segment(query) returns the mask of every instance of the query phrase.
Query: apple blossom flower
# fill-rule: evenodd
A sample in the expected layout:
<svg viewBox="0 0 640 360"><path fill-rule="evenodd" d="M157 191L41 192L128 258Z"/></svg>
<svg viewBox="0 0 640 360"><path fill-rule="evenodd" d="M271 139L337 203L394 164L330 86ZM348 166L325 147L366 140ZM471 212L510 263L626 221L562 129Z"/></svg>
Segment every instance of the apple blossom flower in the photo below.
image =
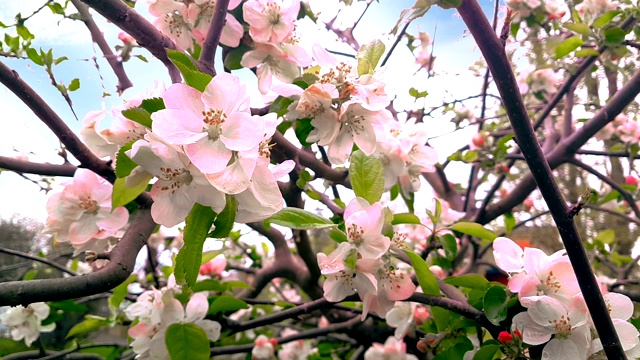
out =
<svg viewBox="0 0 640 360"><path fill-rule="evenodd" d="M540 0L508 0L504 3L512 10L519 13L523 17L528 17L531 13L531 12L537 8L542 4Z"/></svg>
<svg viewBox="0 0 640 360"><path fill-rule="evenodd" d="M101 158L108 157L113 160L118 149L117 145L109 142L99 134L97 128L98 124L105 116L106 111L104 110L91 111L86 114L82 121L82 128L79 133L83 141L95 155Z"/></svg>
<svg viewBox="0 0 640 360"><path fill-rule="evenodd" d="M226 268L227 264L226 257L224 254L220 254L214 258L210 261L200 266L199 271L200 275L209 275L216 276L219 278L221 277L222 273Z"/></svg>
<svg viewBox="0 0 640 360"><path fill-rule="evenodd" d="M274 43L278 44L283 42L291 37L293 32L295 22L299 13L300 5L299 1L293 0L250 0L243 4L243 18L250 26L249 33L253 40L258 43Z"/></svg>
<svg viewBox="0 0 640 360"><path fill-rule="evenodd" d="M591 332L587 321L588 311L582 297L574 297L568 306L551 297L545 296L532 297L528 311L517 314L513 319L512 328L521 332L523 342L532 345L539 345L547 343L543 350L543 358L549 359L563 357L574 359L586 359L591 342Z"/></svg>
<svg viewBox="0 0 640 360"><path fill-rule="evenodd" d="M63 190L52 195L47 202L47 208L48 216L44 232L56 235L57 242L70 242L77 251L88 250L103 251L107 239L119 235L121 230L127 223L129 214L124 207L112 209L111 200L113 185L90 170L81 168L76 171L72 180L66 183Z"/></svg>
<svg viewBox="0 0 640 360"><path fill-rule="evenodd" d="M640 125L635 121L627 121L616 128L615 132L618 136L622 142L630 143L635 144L640 140Z"/></svg>
<svg viewBox="0 0 640 360"><path fill-rule="evenodd" d="M390 239L381 233L384 222L384 218L382 206L379 202L369 205L367 201L361 198L355 198L349 204L345 210L344 217L348 243L352 245L363 258L368 258L375 259L379 258L387 252L390 246Z"/></svg>
<svg viewBox="0 0 640 360"><path fill-rule="evenodd" d="M616 10L620 3L618 1L606 0L584 0L579 4L575 6L575 9L581 17L589 19L591 21L595 20L607 11Z"/></svg>
<svg viewBox="0 0 640 360"><path fill-rule="evenodd" d="M330 161L334 164L343 164L351 153L354 143L367 155L371 155L375 151L376 145L376 135L374 130L373 123L378 122L382 112L374 112L366 109L361 105L357 103L353 103L343 106L340 113L338 125L340 129L334 141L330 146L328 150L328 156ZM327 124L330 126L337 126L334 124Z"/></svg>
<svg viewBox="0 0 640 360"><path fill-rule="evenodd" d="M174 3L170 5L174 8L169 12L164 13L154 12L159 16L153 23L158 30L173 40L180 49L189 50L193 49L193 45L192 30L190 22L188 18L187 6L182 3L172 2Z"/></svg>
<svg viewBox="0 0 640 360"><path fill-rule="evenodd" d="M255 43L256 48L244 54L241 61L242 67L251 68L257 67L258 87L261 93L265 94L271 89L273 76L285 83L291 83L302 74L300 67L310 65L310 60L304 51L296 45L277 45L270 43Z"/></svg>
<svg viewBox="0 0 640 360"><path fill-rule="evenodd" d="M212 21L216 2L213 0L195 0L188 5L188 17L191 21L193 26L192 35L201 46L205 39ZM242 25L232 14L227 13L222 31L220 35L220 43L230 47L237 47L239 44L244 32ZM228 10L233 10L240 4L239 0L229 1Z"/></svg>
<svg viewBox="0 0 640 360"><path fill-rule="evenodd" d="M406 353L406 345L403 341L399 340L395 337L389 337L385 342L385 344L373 343L371 347L367 349L364 355L364 360L383 360L387 359L406 360L417 360L418 358L414 355Z"/></svg>
<svg viewBox="0 0 640 360"><path fill-rule="evenodd" d="M159 179L154 183L150 194L154 201L151 210L151 215L156 222L168 227L172 227L183 221L193 206L197 202L203 205L212 207L214 211L219 212L224 208L226 202L225 195L212 186L203 174L189 161L185 155L169 145L162 142L152 134L147 134L144 140L139 140L133 144L132 149L126 152L129 157L146 171Z"/></svg>
<svg viewBox="0 0 640 360"><path fill-rule="evenodd" d="M555 93L558 82L562 80L562 76L554 71L554 69L548 68L543 68L545 69L540 69L533 72L530 75L531 80L530 89L534 93L543 91L547 94L551 94Z"/></svg>
<svg viewBox="0 0 640 360"><path fill-rule="evenodd" d="M10 329L11 338L16 341L24 340L28 347L43 333L51 332L57 327L55 323L42 326L42 321L48 317L50 312L49 306L46 303L40 302L30 304L26 307L20 305L7 309L4 313L0 314L0 323Z"/></svg>
<svg viewBox="0 0 640 360"><path fill-rule="evenodd" d="M165 288L161 291L155 290L143 293L148 295L134 303L125 311L132 320L139 319L139 323L129 329L128 333L134 340L131 344L134 351L140 358L169 359L169 356L165 341L166 330L172 323L191 323L203 329L210 341L216 341L220 336L221 325L215 321L204 319L208 310L209 306L206 296L202 293L197 293L191 296L186 308L174 297L174 293L171 289ZM132 306L135 309L129 310Z"/></svg>
<svg viewBox="0 0 640 360"><path fill-rule="evenodd" d="M373 272L376 279L377 289L377 293L367 293L362 300L364 304L363 317L370 311L382 317L386 315L394 306L396 302L407 299L415 292L416 288L408 274L400 270L392 268L388 265L378 266L377 271Z"/></svg>
<svg viewBox="0 0 640 360"><path fill-rule="evenodd" d="M182 145L187 156L199 170L206 174L216 173L225 169L232 157L232 152L249 150L259 145L263 135L255 131L259 126L259 118L250 116L249 101L245 88L236 76L224 72L214 77L203 93L183 84L173 84L163 95L166 109L152 113L153 124L152 131L171 145Z"/></svg>
<svg viewBox="0 0 640 360"><path fill-rule="evenodd" d="M388 326L396 328L394 335L397 339L403 338L409 331L414 324L414 309L416 308L415 303L405 302L400 302L384 315Z"/></svg>
<svg viewBox="0 0 640 360"><path fill-rule="evenodd" d="M254 346L251 353L253 360L268 360L273 358L274 352L274 345L272 341L276 339L270 339L265 335L261 333L254 341Z"/></svg>
<svg viewBox="0 0 640 360"><path fill-rule="evenodd" d="M311 352L312 349L309 342L302 340L298 340L282 344L282 349L278 351L278 360L306 360ZM299 332L286 327L282 332L280 336L285 337L297 334Z"/></svg>

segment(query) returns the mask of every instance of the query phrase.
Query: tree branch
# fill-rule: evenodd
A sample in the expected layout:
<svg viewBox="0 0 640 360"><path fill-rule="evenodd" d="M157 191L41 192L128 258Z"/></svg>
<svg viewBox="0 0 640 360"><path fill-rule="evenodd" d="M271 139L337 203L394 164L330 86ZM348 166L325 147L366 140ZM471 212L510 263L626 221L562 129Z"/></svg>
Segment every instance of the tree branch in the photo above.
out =
<svg viewBox="0 0 640 360"><path fill-rule="evenodd" d="M0 247L0 253L2 253L19 257L42 263L52 267L64 273L66 273L72 276L77 276L77 273L53 261L43 258L35 256L22 252L10 249Z"/></svg>
<svg viewBox="0 0 640 360"><path fill-rule="evenodd" d="M109 163L100 159L89 150L64 122L34 90L20 78L19 74L5 65L4 63L0 62L0 81L32 110L54 133L65 146L68 151L85 167L89 169L112 182L115 180L115 174Z"/></svg>
<svg viewBox="0 0 640 360"><path fill-rule="evenodd" d="M216 0L214 11L210 26L203 44L200 58L200 62L210 75L215 76L216 72L214 66L216 52L222 31L226 21L227 10L229 2L229 0Z"/></svg>
<svg viewBox="0 0 640 360"><path fill-rule="evenodd" d="M128 88L132 87L133 85L126 73L123 66L123 62L118 60L117 56L115 56L100 30L94 21L88 9L88 7L79 0L71 0L71 1L78 11L82 20L90 31L93 42L97 44L114 73L118 79L118 83L116 87L118 92L121 93Z"/></svg>
<svg viewBox="0 0 640 360"><path fill-rule="evenodd" d="M123 2L118 0L81 0L95 10L108 20L133 37L139 45L146 49L154 56L160 60L167 68L172 82L177 83L181 82L181 77L178 70L169 59L165 49L177 49L177 47L171 39L164 35L138 13Z"/></svg>
<svg viewBox="0 0 640 360"><path fill-rule="evenodd" d="M61 164L37 163L10 157L0 156L0 168L16 172L21 174L25 173L48 176L59 176L72 177L76 171L77 167L68 162Z"/></svg>
<svg viewBox="0 0 640 360"><path fill-rule="evenodd" d="M573 218L567 216L568 208L558 187L554 180L554 176L538 142L519 91L509 60L498 39L493 31L477 1L464 0L458 10L463 20L468 27L488 64L502 98L519 146L554 219L577 277L579 285L599 336L606 354L610 359L627 359L619 340L597 282L592 270Z"/></svg>
<svg viewBox="0 0 640 360"><path fill-rule="evenodd" d="M0 283L0 306L13 306L43 301L54 301L71 299L107 291L112 289L127 279L132 272L135 264L135 256L146 243L147 239L157 226L151 217L150 210L141 207L137 212L129 227L119 242L110 253L110 262L103 268L90 274L66 278L28 281L16 281Z"/></svg>

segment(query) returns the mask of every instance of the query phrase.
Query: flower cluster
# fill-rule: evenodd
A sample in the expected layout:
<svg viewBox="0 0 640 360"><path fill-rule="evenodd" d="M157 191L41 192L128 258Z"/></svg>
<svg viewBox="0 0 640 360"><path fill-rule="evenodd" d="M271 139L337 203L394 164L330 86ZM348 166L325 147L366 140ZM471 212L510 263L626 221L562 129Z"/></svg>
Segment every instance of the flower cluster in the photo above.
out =
<svg viewBox="0 0 640 360"><path fill-rule="evenodd" d="M10 308L0 315L0 324L9 327L12 339L18 341L23 339L28 347L39 337L41 332L51 332L57 327L55 323L42 326L42 321L49 317L50 309L46 303L39 302L30 304L26 307L20 305Z"/></svg>
<svg viewBox="0 0 640 360"><path fill-rule="evenodd" d="M254 42L255 49L244 54L241 61L242 66L248 68L255 68L258 79L258 87L261 93L265 94L271 89L273 76L285 83L291 83L295 79L301 76L301 67L305 67L311 64L311 59L305 50L297 44L297 40L293 32L298 14L300 10L300 2L295 0L249 0L243 4L243 18L249 25L249 34Z"/></svg>
<svg viewBox="0 0 640 360"><path fill-rule="evenodd" d="M152 113L152 128L143 138L135 142L126 153L139 166L127 179L127 184L132 186L141 181L147 182L153 177L158 178L151 190L151 195L154 200L151 210L153 219L160 224L170 227L182 222L195 203L211 207L218 213L226 206L225 194L234 195L238 201L237 223L261 220L280 210L284 204L277 185L277 180L292 169L294 163L289 160L273 168L269 168L270 160L269 140L276 130L277 119L274 113L262 117L251 115L245 87L236 76L224 73L215 76L202 93L192 87L182 84L173 84L163 95L165 109Z"/></svg>
<svg viewBox="0 0 640 360"><path fill-rule="evenodd" d="M583 0L580 4L576 5L575 9L582 18L592 21L596 19L605 13L605 12L618 9L620 5L619 1L605 0Z"/></svg>
<svg viewBox="0 0 640 360"><path fill-rule="evenodd" d="M329 255L318 253L318 261L322 274L328 276L323 286L325 299L336 303L357 292L364 305L363 320L370 311L384 317L394 306L396 301L404 300L413 294L416 288L408 274L393 267L388 252L391 246L391 240L381 233L384 225L384 211L380 203L370 204L362 198L356 198L349 203L345 211L344 217L348 241L342 243Z"/></svg>
<svg viewBox="0 0 640 360"><path fill-rule="evenodd" d="M364 360L383 360L387 359L406 360L417 360L418 358L414 355L406 353L406 345L403 341L399 340L394 337L389 337L385 342L385 344L373 343L371 347L367 349L364 355Z"/></svg>
<svg viewBox="0 0 640 360"><path fill-rule="evenodd" d="M155 83L153 88L138 94L132 94L132 89L129 89L122 94L123 101L123 105L119 106L115 106L108 111L104 109L90 112L83 118L83 127L80 131L80 135L85 143L93 153L100 157L107 157L115 161L118 148L130 142L143 138L147 131L146 127L123 116L122 111L140 106L143 99L161 96L165 90L163 83ZM102 129L102 124L106 120L110 123L110 127Z"/></svg>
<svg viewBox="0 0 640 360"><path fill-rule="evenodd" d="M204 330L209 341L216 341L220 336L221 325L215 321L203 319L206 315L209 305L207 298L203 293L194 293L185 307L174 297L174 293L179 291L177 287L159 289L153 289L142 293L134 304L130 305L125 312L130 319L139 321L136 325L130 328L128 333L133 339L131 346L134 352L138 355L137 359L170 359L165 340L165 335L168 327L175 323L192 323Z"/></svg>
<svg viewBox="0 0 640 360"><path fill-rule="evenodd" d="M524 71L518 76L518 84L520 92L524 94L530 91L533 93L543 93L547 95L550 95L555 93L558 84L562 79L562 75L549 68L542 68L544 69L539 69L532 72Z"/></svg>
<svg viewBox="0 0 640 360"><path fill-rule="evenodd" d="M519 14L522 18L526 18L533 14L537 15L540 14L544 15L547 19L551 20L560 19L568 13L568 8L563 0L507 0L506 4L510 9Z"/></svg>
<svg viewBox="0 0 640 360"><path fill-rule="evenodd" d="M123 228L127 223L129 215L125 207L111 208L113 186L104 179L89 170L80 168L76 172L72 180L64 184L64 189L48 198L47 207L48 216L44 232L56 235L56 242L69 242L76 249L76 253L87 250L102 251L107 247L110 238L120 236Z"/></svg>
<svg viewBox="0 0 640 360"><path fill-rule="evenodd" d="M215 0L149 0L149 13L156 18L153 23L161 32L169 37L183 50L193 50L194 46L194 41L201 46L205 39L213 18L215 6ZM225 20L225 24L220 37L220 43L227 46L234 47L238 46L243 35L243 28L241 23L231 14L227 13ZM234 10L239 4L241 0L233 0L229 2L228 10Z"/></svg>
<svg viewBox="0 0 640 360"><path fill-rule="evenodd" d="M500 268L511 275L508 286L511 291L518 294L520 302L527 310L516 315L513 319L512 330L521 332L523 342L530 345L540 345L545 344L543 352L548 354L548 358L557 358L586 359L603 348L598 338L594 338L595 330L583 297L578 286L575 274L567 256L561 251L548 256L541 250L533 248L522 249L510 239L499 237L493 243L495 261ZM633 304L627 296L615 293L605 293L604 298L624 349L631 358L637 358L640 354L640 343L638 330L628 320L633 313Z"/></svg>

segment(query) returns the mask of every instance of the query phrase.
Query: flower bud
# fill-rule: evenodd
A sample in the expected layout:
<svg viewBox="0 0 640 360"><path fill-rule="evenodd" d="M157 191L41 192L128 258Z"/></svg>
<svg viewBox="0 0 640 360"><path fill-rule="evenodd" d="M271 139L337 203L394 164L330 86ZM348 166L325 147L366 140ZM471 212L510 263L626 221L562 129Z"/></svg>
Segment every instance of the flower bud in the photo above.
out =
<svg viewBox="0 0 640 360"><path fill-rule="evenodd" d="M510 333L506 331L502 331L499 335L497 339L500 343L504 344L509 343L513 341L513 337Z"/></svg>

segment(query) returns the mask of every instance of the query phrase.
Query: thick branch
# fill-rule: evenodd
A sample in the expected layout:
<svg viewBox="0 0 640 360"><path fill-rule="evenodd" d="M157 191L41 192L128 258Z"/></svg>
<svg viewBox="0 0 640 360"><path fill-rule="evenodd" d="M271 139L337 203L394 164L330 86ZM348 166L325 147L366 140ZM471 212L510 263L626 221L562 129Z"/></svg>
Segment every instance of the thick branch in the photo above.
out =
<svg viewBox="0 0 640 360"><path fill-rule="evenodd" d="M132 272L135 264L135 256L146 243L146 241L156 226L150 214L150 210L142 208L137 212L129 227L119 242L110 253L110 261L105 267L91 274L66 278L25 281L16 281L0 283L0 306L13 306L43 301L54 301L71 299L107 291L112 289L127 279Z"/></svg>
<svg viewBox="0 0 640 360"><path fill-rule="evenodd" d="M34 90L20 78L18 73L0 62L0 81L19 98L48 126L65 146L68 151L85 167L105 178L113 182L115 177L114 172L109 163L100 159L91 152L80 140L64 122Z"/></svg>
<svg viewBox="0 0 640 360"><path fill-rule="evenodd" d="M48 176L59 176L72 177L76 171L77 167L67 162L63 164L36 163L25 160L2 156L0 156L0 168L20 173L34 174Z"/></svg>
<svg viewBox="0 0 640 360"><path fill-rule="evenodd" d="M118 0L81 0L95 10L108 20L133 37L139 45L146 49L154 56L160 60L167 68L172 82L175 83L181 82L181 77L178 70L169 59L165 49L177 49L177 47L171 39L164 35L138 13L123 2Z"/></svg>
<svg viewBox="0 0 640 360"><path fill-rule="evenodd" d="M93 42L97 44L114 73L118 79L118 83L116 87L118 92L121 93L128 88L133 86L124 69L122 61L119 61L112 51L110 47L103 36L103 34L94 21L86 5L79 0L70 0L77 9L83 21L89 30L91 34Z"/></svg>
<svg viewBox="0 0 640 360"><path fill-rule="evenodd" d="M215 55L219 42L222 31L226 21L227 10L229 2L229 0L216 0L214 11L210 26L203 44L200 58L200 62L210 75L215 76L216 72L214 68Z"/></svg>
<svg viewBox="0 0 640 360"><path fill-rule="evenodd" d="M558 187L554 180L554 176L538 142L523 102L508 58L479 5L476 1L464 0L458 10L480 49L490 69L502 98L519 146L554 219L577 277L580 288L582 292L607 356L611 359L627 359L619 340L597 282L590 265L573 218L568 216L568 208Z"/></svg>

